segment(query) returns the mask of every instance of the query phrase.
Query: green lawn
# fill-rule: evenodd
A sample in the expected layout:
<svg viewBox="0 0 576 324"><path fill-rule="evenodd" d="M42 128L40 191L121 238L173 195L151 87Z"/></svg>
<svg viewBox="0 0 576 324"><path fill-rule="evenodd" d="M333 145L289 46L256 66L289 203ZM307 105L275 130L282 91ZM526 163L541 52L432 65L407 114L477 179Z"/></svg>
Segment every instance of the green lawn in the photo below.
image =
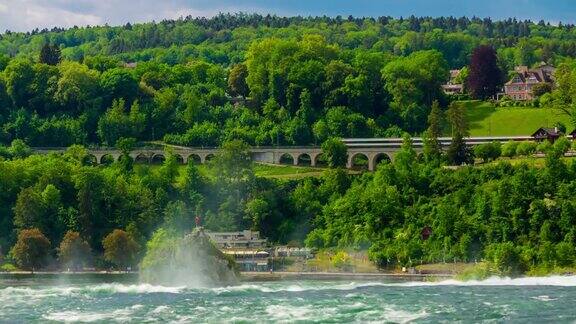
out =
<svg viewBox="0 0 576 324"><path fill-rule="evenodd" d="M318 176L322 174L325 169L323 168L318 168L284 165L274 165L254 163L254 171L257 176L262 177L284 179L297 179L310 176ZM208 165L204 164L200 165L197 165L199 172L205 176L212 178L216 176L215 170ZM179 171L180 175L183 175L186 165L179 165ZM152 170L158 170L161 165L149 165Z"/></svg>
<svg viewBox="0 0 576 324"><path fill-rule="evenodd" d="M561 122L567 126L569 133L572 129L569 118L565 115L560 114L557 110L549 108L499 107L495 107L491 104L486 102L472 101L465 101L460 103L466 106L471 136L520 136L524 135L529 136L540 127L553 127L556 122Z"/></svg>
<svg viewBox="0 0 576 324"><path fill-rule="evenodd" d="M258 164L258 163L254 165L254 170L257 176L263 177L282 178L300 178L310 176L316 176L321 175L324 170L323 168L318 168L304 167L285 165L280 165Z"/></svg>

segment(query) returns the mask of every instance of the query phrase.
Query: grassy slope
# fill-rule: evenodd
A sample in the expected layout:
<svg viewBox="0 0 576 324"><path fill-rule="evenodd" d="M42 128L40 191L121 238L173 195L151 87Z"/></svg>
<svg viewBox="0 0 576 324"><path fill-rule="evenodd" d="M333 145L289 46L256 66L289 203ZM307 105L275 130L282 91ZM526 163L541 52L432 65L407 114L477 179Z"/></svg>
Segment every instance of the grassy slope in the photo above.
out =
<svg viewBox="0 0 576 324"><path fill-rule="evenodd" d="M571 132L570 122L569 118L555 110L548 108L495 107L490 103L475 101L465 101L460 103L465 105L467 112L470 128L471 136L511 136L530 135L540 127L544 126L549 127L553 127L556 122L562 122Z"/></svg>
<svg viewBox="0 0 576 324"><path fill-rule="evenodd" d="M262 177L284 179L297 179L312 176L320 176L325 169L321 168L304 167L284 165L271 165L254 163L254 171L257 176ZM208 177L215 177L214 170L207 165L197 165L200 173ZM179 175L183 175L186 166L183 165L179 166ZM160 168L160 165L150 165L151 170L156 170Z"/></svg>

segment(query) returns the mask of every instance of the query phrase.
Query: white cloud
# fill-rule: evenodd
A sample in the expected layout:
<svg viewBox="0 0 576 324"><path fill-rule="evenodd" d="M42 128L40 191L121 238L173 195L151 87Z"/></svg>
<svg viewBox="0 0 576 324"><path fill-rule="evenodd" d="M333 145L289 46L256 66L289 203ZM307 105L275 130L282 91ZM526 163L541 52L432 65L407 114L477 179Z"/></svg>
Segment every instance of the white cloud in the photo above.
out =
<svg viewBox="0 0 576 324"><path fill-rule="evenodd" d="M220 11L238 11L234 8L230 7L218 9L204 8L196 9L190 1L136 0L131 1L121 0L0 0L0 30L27 31L37 28L65 27L103 24L107 23L113 25L124 24L128 22L142 22L154 20L170 19L188 15L199 16L212 16Z"/></svg>

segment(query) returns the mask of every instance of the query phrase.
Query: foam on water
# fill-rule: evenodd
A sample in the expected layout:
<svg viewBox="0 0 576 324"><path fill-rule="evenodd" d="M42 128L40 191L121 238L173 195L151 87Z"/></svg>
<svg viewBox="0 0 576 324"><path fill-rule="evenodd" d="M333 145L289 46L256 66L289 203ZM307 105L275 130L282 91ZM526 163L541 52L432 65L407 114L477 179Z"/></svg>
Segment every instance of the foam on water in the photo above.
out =
<svg viewBox="0 0 576 324"><path fill-rule="evenodd" d="M35 289L26 287L8 287L0 290L0 301L4 297L14 298L12 297L45 298L59 296L67 296L81 294L85 293L90 294L90 293L129 294L165 293L178 293L185 289L185 287L169 287L146 284L131 285L117 284L101 284L84 287L71 286L59 286Z"/></svg>
<svg viewBox="0 0 576 324"><path fill-rule="evenodd" d="M550 296L546 295L540 295L542 296L530 297L533 299L541 301L549 302L550 301L554 301L558 299L556 298L551 298Z"/></svg>
<svg viewBox="0 0 576 324"><path fill-rule="evenodd" d="M54 312L43 316L44 319L52 321L65 322L100 322L105 321L126 322L131 320L131 315L137 310L144 306L139 304L131 307L126 308L117 310L110 312L104 312L100 313L94 312L65 311L63 312Z"/></svg>
<svg viewBox="0 0 576 324"><path fill-rule="evenodd" d="M436 282L413 282L397 284L392 284L398 286L551 286L572 287L576 287L576 276L550 276L548 277L534 277L512 278L494 277L483 280L460 281L456 280L447 280Z"/></svg>
<svg viewBox="0 0 576 324"><path fill-rule="evenodd" d="M0 289L0 301L10 298L24 298L39 299L60 296L65 296L87 294L143 294L160 293L177 294L188 291L206 292L220 294L256 292L266 293L319 291L328 290L351 291L364 288L377 287L417 287L450 286L543 286L576 287L576 276L551 276L545 277L505 278L495 277L480 281L476 280L467 281L449 280L434 282L407 282L395 283L373 282L348 282L344 283L334 282L319 282L311 281L286 285L274 283L258 284L245 284L227 287L194 289L185 287L171 287L158 285L144 284L127 285L123 284L104 284L81 287L77 286L59 286L38 288L22 287L9 287Z"/></svg>
<svg viewBox="0 0 576 324"><path fill-rule="evenodd" d="M318 318L314 316L315 311L312 307L308 306L295 306L275 305L271 305L266 308L266 313L270 316L272 320L287 320L302 321L309 320L313 318Z"/></svg>
<svg viewBox="0 0 576 324"><path fill-rule="evenodd" d="M218 294L236 292L243 292L256 291L266 293L289 292L299 292L323 290L331 290L352 291L360 288L377 287L417 287L440 286L549 286L576 287L576 276L551 276L549 277L502 278L500 277L495 277L484 280L472 280L468 281L450 280L446 280L435 282L407 282L395 283L373 282L363 282L359 283L353 282L345 283L307 282L304 284L295 284L284 286L245 284L241 285L210 289Z"/></svg>
<svg viewBox="0 0 576 324"><path fill-rule="evenodd" d="M454 280L435 282L404 282L396 283L374 282L314 281L286 281L250 283L222 288L169 287L146 284L98 284L59 286L35 286L30 282L22 283L28 286L0 288L0 321L13 322L24 319L34 322L52 321L57 322L224 322L236 321L249 322L372 322L376 323L387 322L404 323L423 320L431 322L454 321L468 322L501 321L520 319L556 321L561 320L576 320L571 302L576 296L576 277L556 276L543 278L492 278L481 281L462 282ZM525 286L531 289L508 289L507 286ZM450 286L464 286L451 290ZM474 286L487 287L478 290Z"/></svg>

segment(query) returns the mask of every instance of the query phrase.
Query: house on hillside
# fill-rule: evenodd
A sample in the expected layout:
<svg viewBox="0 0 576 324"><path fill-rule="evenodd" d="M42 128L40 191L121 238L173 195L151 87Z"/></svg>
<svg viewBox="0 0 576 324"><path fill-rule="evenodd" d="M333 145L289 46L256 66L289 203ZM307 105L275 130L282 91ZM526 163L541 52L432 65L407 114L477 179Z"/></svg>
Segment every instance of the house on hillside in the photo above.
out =
<svg viewBox="0 0 576 324"><path fill-rule="evenodd" d="M553 143L559 138L564 135L557 127L551 128L541 127L533 134L532 135L535 141L540 142L547 140Z"/></svg>
<svg viewBox="0 0 576 324"><path fill-rule="evenodd" d="M459 84L456 80L459 75L461 71L461 70L457 69L455 70L450 70L450 79L447 84L442 85L442 87L445 93L449 95L460 94L462 94L464 89L464 85L460 83Z"/></svg>
<svg viewBox="0 0 576 324"><path fill-rule="evenodd" d="M555 68L545 63L541 63L539 67L530 70L527 66L518 66L516 67L512 78L504 85L504 94L511 99L522 101L535 99L532 90L535 85L543 83L547 83L552 84L554 81L553 73L554 75Z"/></svg>

